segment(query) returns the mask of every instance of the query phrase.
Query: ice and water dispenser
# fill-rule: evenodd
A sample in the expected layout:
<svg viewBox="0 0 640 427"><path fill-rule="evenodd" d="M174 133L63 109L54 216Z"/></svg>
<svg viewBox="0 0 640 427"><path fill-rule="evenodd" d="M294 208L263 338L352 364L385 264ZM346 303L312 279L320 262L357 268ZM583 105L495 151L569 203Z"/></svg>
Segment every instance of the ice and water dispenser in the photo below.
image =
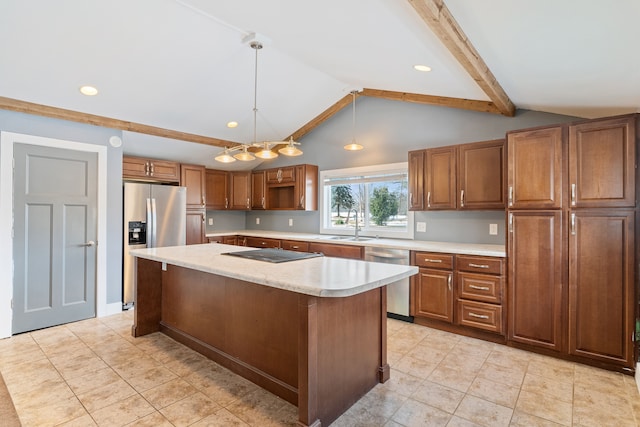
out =
<svg viewBox="0 0 640 427"><path fill-rule="evenodd" d="M146 233L147 229L146 226L146 222L142 221L129 221L128 224L128 245L141 245L146 244Z"/></svg>

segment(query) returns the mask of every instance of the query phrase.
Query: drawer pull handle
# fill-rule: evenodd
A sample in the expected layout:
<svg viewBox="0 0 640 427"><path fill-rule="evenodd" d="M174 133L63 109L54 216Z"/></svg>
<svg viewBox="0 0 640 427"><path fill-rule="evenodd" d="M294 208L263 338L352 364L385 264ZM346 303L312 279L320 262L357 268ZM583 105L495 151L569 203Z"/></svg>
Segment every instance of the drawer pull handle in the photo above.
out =
<svg viewBox="0 0 640 427"><path fill-rule="evenodd" d="M491 266L482 264L469 263L468 266L471 267L478 268L487 269Z"/></svg>
<svg viewBox="0 0 640 427"><path fill-rule="evenodd" d="M426 258L425 257L424 262L437 263L441 263L444 261L437 259L430 259Z"/></svg>
<svg viewBox="0 0 640 427"><path fill-rule="evenodd" d="M448 279L448 290L451 291L452 291L452 274L449 274Z"/></svg>
<svg viewBox="0 0 640 427"><path fill-rule="evenodd" d="M429 191L427 195L427 207L431 208L431 192Z"/></svg>
<svg viewBox="0 0 640 427"><path fill-rule="evenodd" d="M460 206L463 207L464 207L464 190L461 190L460 199Z"/></svg>
<svg viewBox="0 0 640 427"><path fill-rule="evenodd" d="M491 289L488 287L483 286L469 285L469 288L477 290L488 291Z"/></svg>
<svg viewBox="0 0 640 427"><path fill-rule="evenodd" d="M489 316L487 315L482 315L471 312L468 313L469 317L472 317L482 319L489 319Z"/></svg>
<svg viewBox="0 0 640 427"><path fill-rule="evenodd" d="M295 245L294 246L293 244L292 249L299 249L299 246Z"/></svg>

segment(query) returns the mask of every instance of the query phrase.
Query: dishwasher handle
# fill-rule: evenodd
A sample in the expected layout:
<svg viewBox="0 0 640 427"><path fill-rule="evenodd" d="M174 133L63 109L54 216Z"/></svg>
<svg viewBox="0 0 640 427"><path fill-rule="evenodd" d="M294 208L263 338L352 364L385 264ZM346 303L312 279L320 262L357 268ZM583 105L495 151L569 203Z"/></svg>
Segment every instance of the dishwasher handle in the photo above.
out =
<svg viewBox="0 0 640 427"><path fill-rule="evenodd" d="M406 256L382 252L368 252L367 251L366 256L371 257L383 258L388 259L402 259L406 258Z"/></svg>

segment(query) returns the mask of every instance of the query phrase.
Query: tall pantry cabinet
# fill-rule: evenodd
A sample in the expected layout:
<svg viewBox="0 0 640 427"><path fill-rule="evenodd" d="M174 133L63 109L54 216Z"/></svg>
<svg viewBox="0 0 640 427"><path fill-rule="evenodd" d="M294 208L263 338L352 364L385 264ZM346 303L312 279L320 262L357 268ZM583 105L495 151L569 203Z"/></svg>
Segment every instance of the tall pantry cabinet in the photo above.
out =
<svg viewBox="0 0 640 427"><path fill-rule="evenodd" d="M638 114L560 126L512 132L507 134L508 178L507 252L509 259L508 291L509 297L509 337L511 341L541 348L616 369L634 369L635 266L636 186L636 150Z"/></svg>

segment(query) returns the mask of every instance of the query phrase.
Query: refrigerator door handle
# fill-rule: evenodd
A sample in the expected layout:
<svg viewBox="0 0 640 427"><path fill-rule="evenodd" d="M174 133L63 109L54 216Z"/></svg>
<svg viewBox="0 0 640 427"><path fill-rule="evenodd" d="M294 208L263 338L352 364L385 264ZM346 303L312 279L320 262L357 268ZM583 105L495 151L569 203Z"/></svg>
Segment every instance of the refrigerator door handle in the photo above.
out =
<svg viewBox="0 0 640 427"><path fill-rule="evenodd" d="M152 197L151 202L151 214L152 218L151 233L151 240L152 246L150 247L157 247L157 218L156 199Z"/></svg>

